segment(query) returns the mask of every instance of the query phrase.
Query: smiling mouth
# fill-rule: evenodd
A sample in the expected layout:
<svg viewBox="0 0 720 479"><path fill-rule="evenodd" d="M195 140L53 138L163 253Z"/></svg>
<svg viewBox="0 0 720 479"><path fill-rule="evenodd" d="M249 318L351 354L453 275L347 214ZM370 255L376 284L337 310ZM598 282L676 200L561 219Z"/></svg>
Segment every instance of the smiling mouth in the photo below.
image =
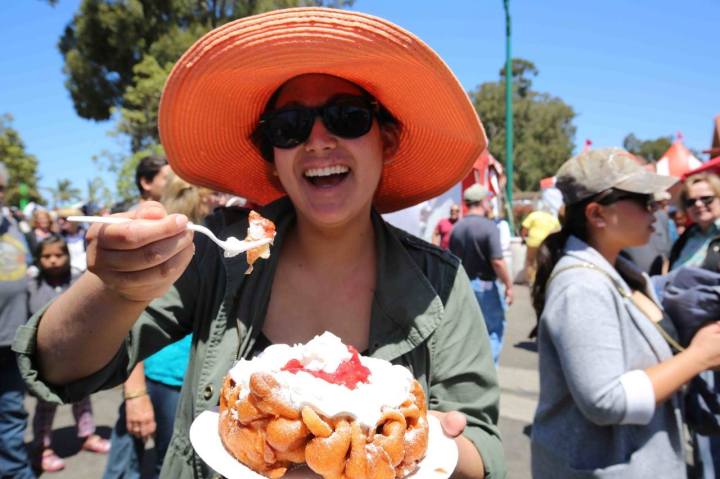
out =
<svg viewBox="0 0 720 479"><path fill-rule="evenodd" d="M320 168L314 168L307 170L303 173L303 177L314 186L320 188L330 188L338 185L349 175L350 171L349 167L342 165L337 165L333 166Z"/></svg>

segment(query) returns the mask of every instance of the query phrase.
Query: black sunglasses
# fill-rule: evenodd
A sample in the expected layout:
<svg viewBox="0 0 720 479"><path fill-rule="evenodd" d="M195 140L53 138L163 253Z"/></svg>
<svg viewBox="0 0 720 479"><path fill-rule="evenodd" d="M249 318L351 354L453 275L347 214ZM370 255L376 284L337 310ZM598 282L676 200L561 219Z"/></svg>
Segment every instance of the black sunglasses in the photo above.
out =
<svg viewBox="0 0 720 479"><path fill-rule="evenodd" d="M320 117L326 129L332 134L349 139L358 138L368 133L372 126L372 121L378 110L378 103L364 96L342 96L330 100L324 105L318 107L292 106L279 109L262 115L259 124L262 133L274 147L285 149L293 148L305 142L310 135L316 116Z"/></svg>
<svg viewBox="0 0 720 479"><path fill-rule="evenodd" d="M697 201L699 200L703 203L705 207L709 207L712 202L716 199L716 195L708 195L692 198L688 198L684 199L683 203L685 208L687 209L691 207L696 205Z"/></svg>
<svg viewBox="0 0 720 479"><path fill-rule="evenodd" d="M597 200L597 203L604 205L608 205L625 200L632 201L641 205L645 210L653 212L657 204L652 195L635 193L626 193L615 191L605 197Z"/></svg>

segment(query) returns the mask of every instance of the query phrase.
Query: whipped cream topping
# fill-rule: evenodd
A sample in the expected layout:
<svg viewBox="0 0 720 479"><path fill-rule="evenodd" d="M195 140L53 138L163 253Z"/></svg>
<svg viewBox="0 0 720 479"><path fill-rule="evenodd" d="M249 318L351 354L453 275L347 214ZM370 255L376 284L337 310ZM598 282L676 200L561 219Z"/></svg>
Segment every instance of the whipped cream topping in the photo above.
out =
<svg viewBox="0 0 720 479"><path fill-rule="evenodd" d="M250 221L249 226L247 230L247 238L253 240L258 240L266 238L268 236L262 224L258 221Z"/></svg>
<svg viewBox="0 0 720 479"><path fill-rule="evenodd" d="M369 428L375 427L385 409L396 408L409 398L413 380L412 374L405 367L392 364L383 360L360 356L361 363L371 371L367 383L358 383L356 388L352 390L344 386L328 382L303 371L295 373L280 370L292 359L298 359L307 370L322 370L329 373L334 372L340 363L349 359L352 355L338 337L328 331L306 343L293 346L279 344L270 346L253 360L240 360L229 372L234 381L241 385L241 397L248 396L250 376L254 373L261 372L272 374L280 385L279 392L281 399L299 410L306 405L311 407L319 413L328 417L350 416L357 420L360 424Z"/></svg>
<svg viewBox="0 0 720 479"><path fill-rule="evenodd" d="M245 274L249 274L253 269L252 265L257 258L268 259L270 256L270 246L273 242L276 234L273 224L255 211L251 211L249 215L249 223L247 231L246 241L256 241L270 238L270 243L260 246L248 251L248 257L249 267ZM238 254L233 252L229 253L226 249L224 257L232 257ZM236 238L230 237L225 241L234 239L240 243Z"/></svg>

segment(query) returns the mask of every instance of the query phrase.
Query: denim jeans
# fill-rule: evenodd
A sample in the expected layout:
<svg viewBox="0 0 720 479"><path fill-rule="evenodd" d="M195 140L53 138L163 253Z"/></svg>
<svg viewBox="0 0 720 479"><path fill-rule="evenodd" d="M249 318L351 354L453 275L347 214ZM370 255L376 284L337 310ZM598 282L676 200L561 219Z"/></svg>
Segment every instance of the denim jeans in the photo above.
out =
<svg viewBox="0 0 720 479"><path fill-rule="evenodd" d="M488 332L491 345L493 359L496 366L498 365L499 357L502 348L505 325L505 310L504 301L502 297L496 281L484 281L476 278L471 281L471 285L481 309Z"/></svg>
<svg viewBox="0 0 720 479"><path fill-rule="evenodd" d="M694 455L697 473L697 478L708 479L715 479L719 477L720 469L720 437L716 436L703 436L698 434L694 434L695 446Z"/></svg>
<svg viewBox="0 0 720 479"><path fill-rule="evenodd" d="M720 477L720 436L716 435L705 436L691 430L694 443L694 460L697 477L703 479L715 479ZM715 380L716 374L711 371L706 371L700 374L707 382L708 387L717 395L720 395L720 385Z"/></svg>
<svg viewBox="0 0 720 479"><path fill-rule="evenodd" d="M118 418L111 434L111 447L106 464L103 479L140 479L141 475L140 461L144 452L144 444L142 440L136 438L128 433L127 429L125 409L124 401L119 405Z"/></svg>
<svg viewBox="0 0 720 479"><path fill-rule="evenodd" d="M147 386L154 409L157 427L154 440L156 456L155 468L156 478L160 472L164 458L172 436L174 428L174 422L176 414L178 402L180 397L180 387L169 386L162 383L147 379Z"/></svg>
<svg viewBox="0 0 720 479"><path fill-rule="evenodd" d="M142 440L127 433L125 407L125 403L120 404L118 419L111 435L111 447L103 479L139 479L141 475L141 469L144 453L144 444ZM163 460L173 432L175 415L180 394L180 388L165 385L146 378L147 388L153 406L156 424L156 432L154 437L155 449L155 463L153 469L153 478L159 477Z"/></svg>
<svg viewBox="0 0 720 479"><path fill-rule="evenodd" d="M24 407L25 386L18 369L15 357L9 346L0 347L0 479L31 479L36 477L31 467L27 450L24 443L24 436L28 421L28 415Z"/></svg>

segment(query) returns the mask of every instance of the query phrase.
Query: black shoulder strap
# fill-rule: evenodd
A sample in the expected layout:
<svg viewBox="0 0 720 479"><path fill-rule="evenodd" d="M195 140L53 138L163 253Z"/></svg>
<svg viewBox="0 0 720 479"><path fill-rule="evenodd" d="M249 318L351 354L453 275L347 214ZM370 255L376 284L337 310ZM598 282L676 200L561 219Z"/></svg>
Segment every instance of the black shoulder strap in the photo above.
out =
<svg viewBox="0 0 720 479"><path fill-rule="evenodd" d="M676 241L673 245L671 249L669 260L671 269L672 267L679 257L680 253L686 244L689 239L691 233L694 229L695 225L688 227Z"/></svg>

